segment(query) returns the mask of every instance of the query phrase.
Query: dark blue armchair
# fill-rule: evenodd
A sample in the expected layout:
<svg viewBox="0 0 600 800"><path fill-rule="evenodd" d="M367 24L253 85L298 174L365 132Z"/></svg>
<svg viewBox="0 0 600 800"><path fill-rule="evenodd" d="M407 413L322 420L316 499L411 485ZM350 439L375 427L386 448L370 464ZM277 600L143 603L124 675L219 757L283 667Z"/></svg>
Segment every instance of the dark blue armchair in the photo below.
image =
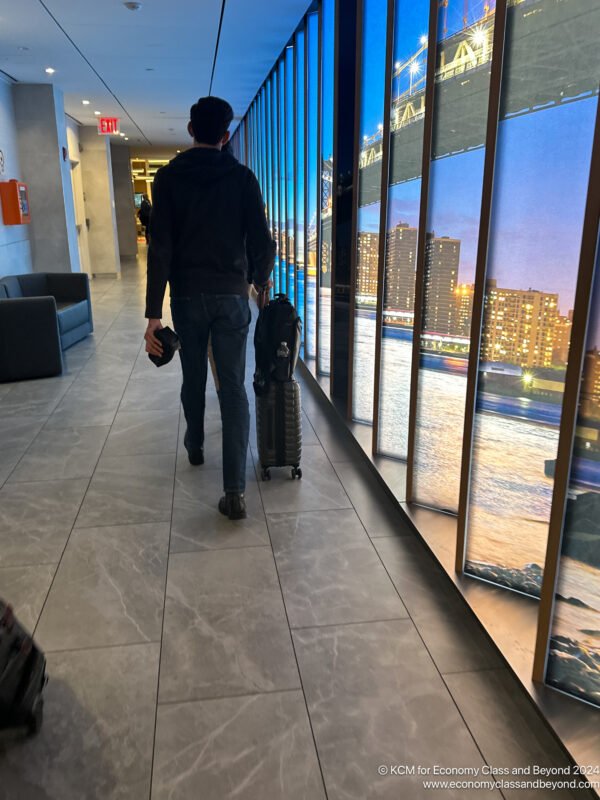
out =
<svg viewBox="0 0 600 800"><path fill-rule="evenodd" d="M92 311L88 275L81 273L35 273L0 278L0 381L4 382L57 375L63 372L62 351L93 332Z"/></svg>

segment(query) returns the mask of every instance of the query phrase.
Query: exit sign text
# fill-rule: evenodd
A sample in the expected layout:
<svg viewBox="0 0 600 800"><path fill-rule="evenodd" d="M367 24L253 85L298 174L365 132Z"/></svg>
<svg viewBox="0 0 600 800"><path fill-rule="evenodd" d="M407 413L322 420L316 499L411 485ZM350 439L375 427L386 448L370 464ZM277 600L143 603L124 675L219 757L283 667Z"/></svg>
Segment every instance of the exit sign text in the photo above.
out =
<svg viewBox="0 0 600 800"><path fill-rule="evenodd" d="M100 135L107 134L119 134L119 118L105 117L100 117L98 121L98 132Z"/></svg>

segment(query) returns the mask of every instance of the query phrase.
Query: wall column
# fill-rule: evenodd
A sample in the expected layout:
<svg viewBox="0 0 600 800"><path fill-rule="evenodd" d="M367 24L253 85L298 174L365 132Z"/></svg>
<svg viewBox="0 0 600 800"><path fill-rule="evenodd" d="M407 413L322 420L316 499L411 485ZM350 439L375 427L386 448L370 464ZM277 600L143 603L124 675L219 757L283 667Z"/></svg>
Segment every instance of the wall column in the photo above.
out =
<svg viewBox="0 0 600 800"><path fill-rule="evenodd" d="M135 217L136 212L134 203L133 188L129 147L112 143L111 148L112 173L119 247L121 258L135 258L138 252L137 243L137 231Z"/></svg>
<svg viewBox="0 0 600 800"><path fill-rule="evenodd" d="M28 184L31 212L30 237L34 272L79 272L80 267L71 176L71 168L68 155L66 126L62 91L49 84L14 84L13 95L18 135L19 152L23 180Z"/></svg>
<svg viewBox="0 0 600 800"><path fill-rule="evenodd" d="M112 275L117 276L120 272L120 259L112 175L110 139L106 136L99 135L96 127L82 126L80 130L81 162L86 216L88 227L88 237L92 275Z"/></svg>

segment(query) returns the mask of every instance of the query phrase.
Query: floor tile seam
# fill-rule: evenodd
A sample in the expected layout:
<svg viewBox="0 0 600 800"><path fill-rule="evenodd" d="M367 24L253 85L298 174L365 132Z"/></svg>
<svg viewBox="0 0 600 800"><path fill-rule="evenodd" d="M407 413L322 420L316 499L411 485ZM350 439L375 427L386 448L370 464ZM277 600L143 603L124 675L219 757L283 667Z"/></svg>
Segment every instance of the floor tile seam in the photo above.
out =
<svg viewBox="0 0 600 800"><path fill-rule="evenodd" d="M108 458L131 457L155 457L163 455L177 455L177 449L172 450L170 449L153 449L148 451L140 452L110 452L111 448L109 448L109 451L103 454ZM110 431L107 438L110 434Z"/></svg>
<svg viewBox="0 0 600 800"><path fill-rule="evenodd" d="M290 623L288 611L276 558L275 557L268 516L265 513L268 534L274 566L277 577L287 625L298 676L299 680L312 739L314 750L316 756L322 783L325 800L329 797L328 792L315 733L304 686L302 674Z"/></svg>
<svg viewBox="0 0 600 800"><path fill-rule="evenodd" d="M18 468L25 457L34 444L38 437L46 427L54 412L53 410L52 414L48 415L43 423L23 452L14 466L6 477L2 485L5 486L9 481L13 474ZM57 405L58 406L64 397L64 394L63 396Z"/></svg>
<svg viewBox="0 0 600 800"><path fill-rule="evenodd" d="M198 553L211 553L235 551L256 550L265 549L271 546L267 543L263 544L247 545L220 547L207 547L188 550L170 550L170 556L186 555L190 555Z"/></svg>
<svg viewBox="0 0 600 800"><path fill-rule="evenodd" d="M158 709L173 706L192 704L198 704L206 702L216 702L227 699L257 698L265 696L284 694L302 693L301 685L293 687L288 687L251 692L236 692L225 694L210 695L203 697L194 697L182 699L164 700L158 702Z"/></svg>
<svg viewBox="0 0 600 800"><path fill-rule="evenodd" d="M170 521L170 516L164 515L159 518L138 520L134 520L127 522L122 522L102 524L77 524L73 527L73 531L82 531L99 528L98 529L130 526L152 524L168 524Z"/></svg>
<svg viewBox="0 0 600 800"><path fill-rule="evenodd" d="M159 638L158 639L144 640L98 644L97 645L91 644L86 646L52 649L44 648L44 654L47 656L62 655L72 653L80 653L136 647L155 646L160 644Z"/></svg>
<svg viewBox="0 0 600 800"><path fill-rule="evenodd" d="M84 503L90 488L95 475L107 442L113 427L115 416L113 420L110 425L105 439L97 458L82 501L79 507L78 512L69 536L69 541L73 530L77 527L83 528L84 527L98 527L96 526L77 526L77 522L81 512ZM128 379L123 389L115 415L116 416L124 395L126 387L135 366L135 359L134 359ZM61 562L62 560L62 554L61 556ZM141 343L140 348L141 350ZM64 549L63 554L64 556ZM60 569L60 562L59 567Z"/></svg>
<svg viewBox="0 0 600 800"><path fill-rule="evenodd" d="M155 701L154 725L152 735L152 750L150 766L149 796L149 800L151 800L153 787L158 717L158 707L160 692L160 684L165 623L167 595L170 562L171 558L171 546L173 526L173 520L175 501L176 475L177 457L175 457L175 463L173 473L171 499L171 511L169 523L169 533L166 554L166 562L162 609L161 629L159 646ZM179 442L182 420L181 406L178 413L177 438L177 442Z"/></svg>
<svg viewBox="0 0 600 800"><path fill-rule="evenodd" d="M75 524L75 522L79 514L91 482L91 476L87 481L87 486L81 498L71 526L55 568L53 576L47 591L45 595L44 600L37 618L32 634L35 637L39 624L47 604L49 597L58 575L63 558L71 537Z"/></svg>
<svg viewBox="0 0 600 800"><path fill-rule="evenodd" d="M57 561L46 561L42 562L29 563L17 564L4 564L0 563L0 571L7 569L22 569L39 567L44 566L50 566L57 567L59 562Z"/></svg>
<svg viewBox="0 0 600 800"><path fill-rule="evenodd" d="M46 484L59 481L62 482L67 482L87 480L91 479L93 472L92 474L69 477L58 477L54 476L46 478L41 478L33 480L15 480L7 479L4 485L13 486L24 486L28 484Z"/></svg>
<svg viewBox="0 0 600 800"><path fill-rule="evenodd" d="M290 626L291 632L329 628L346 627L360 625L365 625L380 624L392 622L399 622L410 623L415 627L413 622L408 615L403 617L394 615L389 617L383 617L374 619L352 620L346 620L342 622L332 622L328 623L294 626Z"/></svg>
<svg viewBox="0 0 600 800"><path fill-rule="evenodd" d="M424 638L413 616L404 602L400 593L386 565L374 544L372 543L375 550L404 607L417 635L429 657L434 668L459 716L477 751L486 765L490 766L488 759L486 758L476 737L460 708L457 701L444 677L444 676ZM501 792L501 796L506 800Z"/></svg>
<svg viewBox="0 0 600 800"><path fill-rule="evenodd" d="M508 668L504 666L483 666L481 667L472 667L467 669L447 670L441 671L441 675L451 677L457 675L463 675L483 672L490 673L505 673L511 675Z"/></svg>
<svg viewBox="0 0 600 800"><path fill-rule="evenodd" d="M475 746L485 763L487 763L479 744L460 709L433 656L426 644L414 620L402 598L399 591L379 553L376 548L361 517L353 503L351 504L354 509L384 569L406 611L407 615L405 619L410 620L417 634L430 658L435 670L436 670L448 694ZM341 484L343 484L338 473L325 448L323 447L326 456ZM344 492L349 496L344 486ZM363 623L367 625L372 623Z"/></svg>

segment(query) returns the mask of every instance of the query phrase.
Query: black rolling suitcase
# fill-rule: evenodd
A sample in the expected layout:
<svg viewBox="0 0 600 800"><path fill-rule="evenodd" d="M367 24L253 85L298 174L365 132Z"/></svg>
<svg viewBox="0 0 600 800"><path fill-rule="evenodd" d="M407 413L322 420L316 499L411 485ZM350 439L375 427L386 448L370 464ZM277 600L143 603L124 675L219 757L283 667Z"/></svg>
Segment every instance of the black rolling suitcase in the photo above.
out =
<svg viewBox="0 0 600 800"><path fill-rule="evenodd" d="M301 404L300 386L293 377L300 347L301 331L301 320L295 309L286 296L279 294L259 314L254 339L256 358L256 369L254 377L254 386L256 397L257 440L262 480L270 479L270 467L291 467L291 478L302 478L302 471L300 467L302 439Z"/></svg>
<svg viewBox="0 0 600 800"><path fill-rule="evenodd" d="M41 725L43 713L43 690L46 683L46 658L16 619L11 607L0 600L0 729L25 727L29 734L36 734Z"/></svg>

